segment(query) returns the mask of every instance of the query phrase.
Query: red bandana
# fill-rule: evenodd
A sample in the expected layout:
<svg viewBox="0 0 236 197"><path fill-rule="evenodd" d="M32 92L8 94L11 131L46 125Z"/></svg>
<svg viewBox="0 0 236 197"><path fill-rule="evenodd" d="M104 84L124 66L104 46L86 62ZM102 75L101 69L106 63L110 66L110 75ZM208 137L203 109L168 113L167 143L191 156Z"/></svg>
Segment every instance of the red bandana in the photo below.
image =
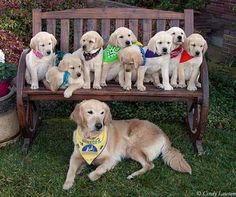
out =
<svg viewBox="0 0 236 197"><path fill-rule="evenodd" d="M42 59L43 58L43 54L39 51L33 50L33 52L37 58Z"/></svg>
<svg viewBox="0 0 236 197"><path fill-rule="evenodd" d="M181 55L180 62L181 63L183 63L193 58L193 56L190 56L187 51L184 50Z"/></svg>
<svg viewBox="0 0 236 197"><path fill-rule="evenodd" d="M176 57L181 53L183 48L181 47L183 46L179 46L179 47L171 51L170 55L171 59Z"/></svg>

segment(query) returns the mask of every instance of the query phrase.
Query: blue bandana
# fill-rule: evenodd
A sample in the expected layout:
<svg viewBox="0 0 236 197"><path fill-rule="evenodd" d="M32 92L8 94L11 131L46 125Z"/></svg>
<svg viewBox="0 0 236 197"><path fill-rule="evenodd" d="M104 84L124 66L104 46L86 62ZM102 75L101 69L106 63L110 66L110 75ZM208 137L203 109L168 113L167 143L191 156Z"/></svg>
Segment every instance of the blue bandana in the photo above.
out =
<svg viewBox="0 0 236 197"><path fill-rule="evenodd" d="M65 86L67 86L69 82L70 73L67 71L65 71L63 77L63 82L60 86L60 87Z"/></svg>
<svg viewBox="0 0 236 197"><path fill-rule="evenodd" d="M146 59L147 58L152 58L159 57L162 56L158 54L153 52L154 51L152 51L148 49L147 50L145 54Z"/></svg>
<svg viewBox="0 0 236 197"><path fill-rule="evenodd" d="M144 50L142 46L139 46L140 51L142 55L143 60L143 64L140 66L144 66L146 63L146 58Z"/></svg>

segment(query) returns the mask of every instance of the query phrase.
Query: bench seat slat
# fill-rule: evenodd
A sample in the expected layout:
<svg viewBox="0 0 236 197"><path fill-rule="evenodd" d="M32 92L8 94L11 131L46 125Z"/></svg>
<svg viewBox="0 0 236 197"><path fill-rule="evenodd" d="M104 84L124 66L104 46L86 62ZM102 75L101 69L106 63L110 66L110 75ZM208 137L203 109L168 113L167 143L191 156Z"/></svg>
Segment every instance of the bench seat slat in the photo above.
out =
<svg viewBox="0 0 236 197"><path fill-rule="evenodd" d="M146 45L148 44L148 42L152 36L152 20L148 19L144 19L143 22L143 44Z"/></svg>
<svg viewBox="0 0 236 197"><path fill-rule="evenodd" d="M173 27L179 27L179 20L171 20L170 22L170 26Z"/></svg>
<svg viewBox="0 0 236 197"><path fill-rule="evenodd" d="M83 33L83 20L81 19L78 19L74 20L74 44L73 48L74 46L74 51L78 49L79 49L80 45L80 38L82 37Z"/></svg>
<svg viewBox="0 0 236 197"><path fill-rule="evenodd" d="M129 21L129 29L131 29L137 38L138 36L138 20L132 19L130 20Z"/></svg>
<svg viewBox="0 0 236 197"><path fill-rule="evenodd" d="M61 31L60 42L61 40L60 45L61 52L62 51L68 52L69 50L69 29L70 21L68 19L65 19L61 20Z"/></svg>
<svg viewBox="0 0 236 197"><path fill-rule="evenodd" d="M92 31L97 31L97 20L95 19L88 19L87 22L87 31L91 31L94 30Z"/></svg>
<svg viewBox="0 0 236 197"><path fill-rule="evenodd" d="M48 19L47 22L47 32L48 32L54 35L55 37L56 33L56 20L54 19Z"/></svg>
<svg viewBox="0 0 236 197"><path fill-rule="evenodd" d="M166 27L166 20L157 20L157 32L161 31L165 31Z"/></svg>
<svg viewBox="0 0 236 197"><path fill-rule="evenodd" d="M101 23L101 32L102 38L103 38L105 43L107 43L109 39L110 33L110 20L108 19L103 19Z"/></svg>
<svg viewBox="0 0 236 197"><path fill-rule="evenodd" d="M126 26L125 25L125 20L119 19L118 19L116 21L116 29L120 27Z"/></svg>

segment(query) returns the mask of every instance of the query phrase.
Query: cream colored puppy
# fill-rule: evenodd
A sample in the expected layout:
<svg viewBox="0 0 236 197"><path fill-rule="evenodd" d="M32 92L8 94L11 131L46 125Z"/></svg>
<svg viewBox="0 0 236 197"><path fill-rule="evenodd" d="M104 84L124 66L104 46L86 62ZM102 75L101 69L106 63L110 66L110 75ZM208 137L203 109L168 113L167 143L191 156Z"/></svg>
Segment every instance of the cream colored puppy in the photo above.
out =
<svg viewBox="0 0 236 197"><path fill-rule="evenodd" d="M182 46L186 38L186 35L182 28L177 27L173 27L166 31L172 36L172 42L171 53L170 55L171 57L169 65L169 74L171 78L171 82L170 83L173 87L177 87L178 66L180 60L181 54L183 50L183 46Z"/></svg>
<svg viewBox="0 0 236 197"><path fill-rule="evenodd" d="M93 87L95 89L101 89L100 83L102 68L103 48L103 38L95 31L88 31L81 37L80 42L81 48L74 52L73 55L77 55L80 57L84 64L84 80L85 82L83 88L86 89L90 89L91 87L91 78L90 76L91 72L94 72Z"/></svg>
<svg viewBox="0 0 236 197"><path fill-rule="evenodd" d="M60 88L66 88L64 92L64 97L68 98L72 96L73 92L78 89L83 87L84 83L83 74L83 66L82 62L79 57L71 54L66 54L60 62L57 68L56 66L55 66L49 69L46 74L46 80L47 84L44 84L52 90L52 91L56 91Z"/></svg>
<svg viewBox="0 0 236 197"><path fill-rule="evenodd" d="M121 66L119 74L119 83L122 88L126 90L131 90L132 88L132 81L136 81L137 77L138 68L143 62L142 54L140 52L139 46L135 45L133 45L122 49L119 54L119 60L121 64Z"/></svg>
<svg viewBox="0 0 236 197"><path fill-rule="evenodd" d="M207 50L208 46L206 40L199 34L191 34L186 40L184 44L184 49L186 50L182 52L180 63L178 67L179 87L183 88L186 87L186 79L188 82L187 90L192 91L196 91L197 87L201 87L201 85L198 81L199 73L199 69L201 65L203 60L203 56Z"/></svg>
<svg viewBox="0 0 236 197"><path fill-rule="evenodd" d="M129 46L138 41L137 40L137 39L133 32L129 29L125 27L119 27L111 34L108 43L108 48L105 49L104 52L108 57L106 58L107 59L103 58L103 66L101 80L101 86L106 86L106 81L108 81L112 80L116 78L120 70L120 63L118 60L118 58L119 50ZM115 60L113 61L108 59L113 59L113 58L117 60ZM111 51L106 51L110 48ZM116 56L116 58L113 57Z"/></svg>
<svg viewBox="0 0 236 197"><path fill-rule="evenodd" d="M139 176L154 168L153 160L161 154L165 163L175 170L181 172L186 172L191 174L192 171L190 165L185 160L180 152L171 146L171 142L165 133L156 125L148 121L135 119L127 120L112 120L112 116L109 107L104 103L97 100L86 100L77 105L71 115L71 119L77 123L77 128L74 132L73 138L74 144L74 151L70 159L69 169L67 175L63 188L63 189L67 190L73 186L76 174L80 172L83 167L86 166L88 157L84 155L88 156L99 151L100 153L92 159L92 164L98 165L98 167L88 175L89 179L93 181L99 179L102 175L116 166L116 164L124 158L130 158L138 162L142 165L141 169L131 174L126 178L130 179ZM104 146L100 146L100 141L97 137L102 135L107 137L102 138ZM91 140L95 143L90 145ZM100 148L96 150L95 146Z"/></svg>
<svg viewBox="0 0 236 197"><path fill-rule="evenodd" d="M26 69L25 78L27 83L31 85L31 89L38 89L39 87L39 81L44 79L46 73L49 68L55 65L55 61L56 57L54 52L53 51L54 48L57 42L57 41L53 35L48 33L49 32L39 32L31 39L30 46L31 50L26 56Z"/></svg>
<svg viewBox="0 0 236 197"><path fill-rule="evenodd" d="M145 53L146 62L144 66L140 66L138 70L137 86L138 90L143 91L147 90L145 89L147 88L143 85L144 79L145 74L152 75L152 76L154 80L154 84L155 86L163 88L165 90L173 90L173 87L170 85L169 80L169 69L170 55L172 42L172 38L171 35L164 31L160 32L156 33L150 40L147 47L144 47ZM162 84L160 83L159 76L159 71L161 71L162 79Z"/></svg>

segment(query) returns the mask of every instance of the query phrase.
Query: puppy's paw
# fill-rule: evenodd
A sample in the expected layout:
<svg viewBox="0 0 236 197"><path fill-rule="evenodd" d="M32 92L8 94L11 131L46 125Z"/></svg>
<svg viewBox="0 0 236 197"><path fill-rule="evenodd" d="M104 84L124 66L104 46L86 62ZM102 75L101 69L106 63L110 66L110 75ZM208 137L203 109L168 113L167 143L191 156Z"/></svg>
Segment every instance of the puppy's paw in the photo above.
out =
<svg viewBox="0 0 236 197"><path fill-rule="evenodd" d="M169 84L165 85L164 86L164 90L168 90L167 91L173 90L173 87Z"/></svg>
<svg viewBox="0 0 236 197"><path fill-rule="evenodd" d="M83 89L90 89L91 88L90 84L84 84Z"/></svg>
<svg viewBox="0 0 236 197"><path fill-rule="evenodd" d="M178 84L176 83L171 83L171 85L173 88L177 88L178 86Z"/></svg>
<svg viewBox="0 0 236 197"><path fill-rule="evenodd" d="M32 83L31 85L31 89L38 89L39 87L40 86L36 83Z"/></svg>
<svg viewBox="0 0 236 197"><path fill-rule="evenodd" d="M143 85L138 85L137 88L139 91L145 91L146 89L147 88Z"/></svg>
<svg viewBox="0 0 236 197"><path fill-rule="evenodd" d="M98 84L94 84L93 87L93 89L102 89L102 87Z"/></svg>
<svg viewBox="0 0 236 197"><path fill-rule="evenodd" d="M100 178L100 174L99 176L94 170L93 172L91 172L88 176L91 181L95 181L99 179Z"/></svg>
<svg viewBox="0 0 236 197"><path fill-rule="evenodd" d="M134 178L134 176L132 174L128 176L127 179L129 179L129 180Z"/></svg>
<svg viewBox="0 0 236 197"><path fill-rule="evenodd" d="M201 88L202 87L200 82L196 82L196 86L199 88Z"/></svg>
<svg viewBox="0 0 236 197"><path fill-rule="evenodd" d="M72 91L66 90L64 92L64 97L67 98L71 97L72 95Z"/></svg>
<svg viewBox="0 0 236 197"><path fill-rule="evenodd" d="M101 87L106 87L107 85L105 81L100 83Z"/></svg>
<svg viewBox="0 0 236 197"><path fill-rule="evenodd" d="M198 88L194 85L188 85L187 90L192 91L196 91L197 89Z"/></svg>
<svg viewBox="0 0 236 197"><path fill-rule="evenodd" d="M125 90L129 91L133 88L132 87L128 85L124 85L123 88Z"/></svg>
<svg viewBox="0 0 236 197"><path fill-rule="evenodd" d="M182 88L186 88L187 86L185 83L181 84L183 83L177 85L179 86L177 87Z"/></svg>
<svg viewBox="0 0 236 197"><path fill-rule="evenodd" d="M158 88L164 89L164 88L163 84L159 83L158 84L154 83L154 87L155 86Z"/></svg>
<svg viewBox="0 0 236 197"><path fill-rule="evenodd" d="M66 181L63 186L63 189L66 190L70 189L73 185L74 182L72 181Z"/></svg>

